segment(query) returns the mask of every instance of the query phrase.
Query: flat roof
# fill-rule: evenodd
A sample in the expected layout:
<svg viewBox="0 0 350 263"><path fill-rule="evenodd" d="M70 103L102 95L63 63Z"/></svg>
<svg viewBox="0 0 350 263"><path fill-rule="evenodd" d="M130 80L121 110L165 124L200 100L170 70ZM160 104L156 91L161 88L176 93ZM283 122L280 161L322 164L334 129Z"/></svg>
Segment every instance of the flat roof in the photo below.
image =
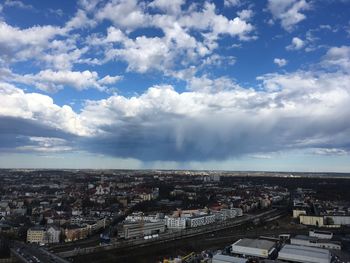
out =
<svg viewBox="0 0 350 263"><path fill-rule="evenodd" d="M281 250L279 253L278 259L284 260L288 260L294 262L305 262L310 263L308 262L314 263L312 262L319 263L329 263L330 261L330 254L329 250L325 249L296 245L285 245Z"/></svg>
<svg viewBox="0 0 350 263"><path fill-rule="evenodd" d="M234 243L232 246L237 246L253 248L268 250L272 249L274 246L275 244L276 243L268 240L258 239L253 239L243 238L245 239L241 239Z"/></svg>
<svg viewBox="0 0 350 263"><path fill-rule="evenodd" d="M329 231L314 230L310 230L310 232L313 232L319 234L323 234L332 235L333 233Z"/></svg>
<svg viewBox="0 0 350 263"><path fill-rule="evenodd" d="M219 261L219 262L236 263L246 263L247 261L247 259L245 258L240 258L232 256L225 255L221 254L217 254L213 256L213 262Z"/></svg>
<svg viewBox="0 0 350 263"><path fill-rule="evenodd" d="M295 239L306 240L312 241L316 241L319 239L316 237L312 237L304 235L297 235L291 239Z"/></svg>

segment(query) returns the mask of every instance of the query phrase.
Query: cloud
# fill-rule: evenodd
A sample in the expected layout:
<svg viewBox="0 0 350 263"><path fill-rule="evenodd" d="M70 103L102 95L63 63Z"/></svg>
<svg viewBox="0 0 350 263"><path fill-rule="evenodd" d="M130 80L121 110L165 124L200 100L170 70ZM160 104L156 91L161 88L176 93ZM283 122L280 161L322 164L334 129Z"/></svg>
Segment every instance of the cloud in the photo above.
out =
<svg viewBox="0 0 350 263"><path fill-rule="evenodd" d="M271 74L260 76L258 80L261 84L261 90L241 87L228 78L210 79L208 75L194 78L188 91L179 92L169 85L153 86L140 95L129 97L113 95L105 99L86 101L80 113L76 113L68 106L57 106L50 97L34 93L27 93L9 84L2 84L0 99L4 105L0 112L1 118L12 118L14 123L26 121L45 128L36 128L37 132L33 132L29 135L19 127L16 134L25 136L28 141L16 141L21 150L36 146L44 152L40 143L31 141L27 137L37 137L60 138L68 141L61 147L70 147L74 150L101 154L123 158L130 158L148 161L162 160L169 161L190 161L220 160L247 155L268 155L272 152L287 151L291 150L340 148L346 151L350 150L350 141L348 135L350 131L349 121L350 113L347 106L350 102L350 95L348 91L349 75L344 72L310 71L297 71L293 73ZM23 126L17 124L2 126L7 129ZM67 139L67 133L72 137ZM56 148L53 144L52 151Z"/></svg>
<svg viewBox="0 0 350 263"><path fill-rule="evenodd" d="M176 77L180 75L180 71L203 66L206 62L210 63L215 58L213 54L218 47L220 39L227 36L236 38L241 41L248 41L256 39L254 26L248 21L253 14L251 10L246 9L239 12L237 16L231 19L220 13L214 3L205 2L195 5L186 5L183 0L170 1L157 0L147 3L134 0L130 1L122 0L105 3L103 2L83 0L79 2L77 12L61 27L48 25L28 27L24 29L12 26L3 21L0 22L0 63L7 66L26 61L34 67L39 67L44 71L48 70L60 72L65 71L74 71L75 66L88 65L98 66L113 61L122 61L127 63L126 70L141 73L153 71L160 71L166 76ZM106 34L85 32L108 20L113 26L108 27ZM143 34L131 35L134 31L143 28L155 29L155 35ZM231 65L233 60L216 59L215 63ZM56 85L48 89L57 89ZM75 86L79 89L86 86Z"/></svg>
<svg viewBox="0 0 350 263"><path fill-rule="evenodd" d="M224 6L228 7L232 7L240 5L240 0L224 0Z"/></svg>
<svg viewBox="0 0 350 263"><path fill-rule="evenodd" d="M124 29L128 31L134 30L134 29L147 26L150 20L148 16L144 12L144 7L141 7L136 0L122 0L118 1L108 2L103 8L99 9L95 17L101 21L107 19L113 22L113 24L117 27Z"/></svg>
<svg viewBox="0 0 350 263"><path fill-rule="evenodd" d="M15 82L22 83L33 86L41 90L49 92L55 92L66 87L72 87L78 90L82 90L90 88L94 88L101 91L105 89L107 84L108 85L114 84L123 78L120 76L112 76L108 75L100 79L97 72L88 70L82 71L61 71L43 70L36 74L32 74L20 75L12 73L6 78L9 81Z"/></svg>
<svg viewBox="0 0 350 263"><path fill-rule="evenodd" d="M7 118L12 118L13 125L7 124L3 122L2 129L8 129L7 133L12 134L10 133L18 134L18 132L28 132L29 127L36 127L37 130L44 130L58 133L73 134L79 136L85 136L92 133L83 124L80 116L74 112L70 106L65 105L61 107L55 104L54 103L52 98L48 96L36 93L26 93L22 90L8 83L0 83L0 99L2 106L0 109L0 115L3 120ZM22 125L16 124L16 120L22 123L29 123L28 128ZM40 137L43 135L38 132L29 135Z"/></svg>
<svg viewBox="0 0 350 263"><path fill-rule="evenodd" d="M286 47L287 50L298 50L302 49L305 45L305 42L301 39L297 37L293 37L291 44Z"/></svg>
<svg viewBox="0 0 350 263"><path fill-rule="evenodd" d="M281 67L285 66L288 62L286 59L280 58L274 58L274 61L273 62L280 67Z"/></svg>
<svg viewBox="0 0 350 263"><path fill-rule="evenodd" d="M242 10L237 17L230 19L223 15L217 13L215 4L206 2L195 7L187 7L188 10L182 10L182 1L167 2L165 1L154 1L149 4L149 7L158 9L162 11L161 13L151 13L141 4L134 1L117 1L108 4L100 9L96 16L100 20L110 20L115 25L108 28L106 36L96 36L91 38L90 45L98 45L104 49L105 55L104 62L115 60L119 60L126 61L128 65L127 70L143 73L154 70L160 71L164 73L168 76L173 76L178 75L174 72L192 66L198 66L204 58L211 55L218 46L217 42L221 37L225 36L235 37L243 41L251 40L257 38L252 33L254 29L253 25L246 21L252 16L251 10ZM149 36L141 35L134 38L129 36L131 32L141 27L160 29L162 33L156 36ZM123 10L123 16L122 18L115 14L114 10ZM124 18L124 16L131 16L134 18L129 20Z"/></svg>
<svg viewBox="0 0 350 263"><path fill-rule="evenodd" d="M45 137L28 137L28 144L22 145L15 148L16 151L21 152L27 152L31 153L34 152L49 153L60 152L58 153L67 152L72 152L73 148L72 147L67 144L69 144L67 140L61 138Z"/></svg>
<svg viewBox="0 0 350 263"><path fill-rule="evenodd" d="M349 151L348 150L333 148L323 148L319 149L315 149L313 153L319 155L333 155L338 156L349 155Z"/></svg>
<svg viewBox="0 0 350 263"><path fill-rule="evenodd" d="M162 10L168 14L179 14L181 11L181 6L185 4L185 0L175 0L171 1L163 0L155 0L152 2L147 6L152 7Z"/></svg>
<svg viewBox="0 0 350 263"><path fill-rule="evenodd" d="M252 10L248 9L243 9L245 10L242 10L238 12L237 11L237 15L238 15L240 19L245 20L249 20L253 17L254 13Z"/></svg>
<svg viewBox="0 0 350 263"><path fill-rule="evenodd" d="M33 9L33 6L25 4L21 1L17 0L7 0L4 2L4 6L7 7L14 7L22 9Z"/></svg>
<svg viewBox="0 0 350 263"><path fill-rule="evenodd" d="M61 28L48 25L49 26L35 26L30 28L24 29L20 29L16 27L12 27L4 22L0 21L0 55L2 61L24 60L32 58L41 53L44 48L48 45L49 41L55 37L55 36L63 33Z"/></svg>
<svg viewBox="0 0 350 263"><path fill-rule="evenodd" d="M306 19L306 15L301 12L311 9L311 6L309 2L305 0L286 0L282 1L278 0L268 0L267 8L271 13L274 19L280 21L283 28L288 31L292 31L294 29L295 25Z"/></svg>
<svg viewBox="0 0 350 263"><path fill-rule="evenodd" d="M332 68L338 70L342 70L346 72L350 72L350 46L341 46L339 47L333 47L329 49L323 58L321 64L326 67L328 68Z"/></svg>
<svg viewBox="0 0 350 263"><path fill-rule="evenodd" d="M211 93L193 91L189 92L179 93L169 86L153 87L139 97L133 97L129 99L119 96L113 96L106 100L88 103L81 114L90 121L89 128L95 125L105 132L104 136L93 139L88 145L92 151L104 152L115 156L130 157L141 159L154 160L160 159L169 160L191 160L224 159L229 157L256 153L267 153L280 150L316 147L326 147L330 144L350 145L346 135L350 127L343 121L349 117L350 112L343 110L350 98L343 83L347 83L349 77L345 75L329 74L316 75L310 72L301 72L293 74L279 74L262 76L263 84L269 92L259 92L252 90L239 88ZM328 90L329 85L333 85L334 89ZM271 86L280 86L272 89Z"/></svg>

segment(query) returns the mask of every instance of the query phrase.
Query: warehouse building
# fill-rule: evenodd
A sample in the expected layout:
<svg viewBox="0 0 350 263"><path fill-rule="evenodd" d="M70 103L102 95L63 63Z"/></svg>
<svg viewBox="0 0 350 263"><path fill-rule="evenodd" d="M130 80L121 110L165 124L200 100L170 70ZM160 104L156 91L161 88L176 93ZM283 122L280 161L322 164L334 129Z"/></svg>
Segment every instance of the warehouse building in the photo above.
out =
<svg viewBox="0 0 350 263"><path fill-rule="evenodd" d="M245 258L241 258L228 255L224 255L220 253L214 255L212 259L212 263L246 263L247 261L247 259Z"/></svg>
<svg viewBox="0 0 350 263"><path fill-rule="evenodd" d="M331 256L330 252L326 249L325 249L310 247L295 245L285 245L281 250L279 253L278 258L279 260L288 262L311 263L330 263L331 261Z"/></svg>
<svg viewBox="0 0 350 263"><path fill-rule="evenodd" d="M232 243L231 250L232 254L236 254L241 256L244 257L249 257L268 258L272 257L277 252L275 248L275 242L270 241L262 239L251 239L245 238L239 240L233 244Z"/></svg>
<svg viewBox="0 0 350 263"><path fill-rule="evenodd" d="M341 244L337 242L333 242L328 240L319 239L316 237L307 236L303 235L298 235L296 236L290 240L291 244L294 245L299 245L303 246L316 247L330 249L341 250Z"/></svg>
<svg viewBox="0 0 350 263"><path fill-rule="evenodd" d="M303 215L302 215L299 215L300 223L305 225L309 225L313 226L322 227L325 225L324 222L324 217L322 216Z"/></svg>
<svg viewBox="0 0 350 263"><path fill-rule="evenodd" d="M333 233L328 231L312 230L309 231L309 236L312 237L316 237L320 239L332 239L333 237Z"/></svg>

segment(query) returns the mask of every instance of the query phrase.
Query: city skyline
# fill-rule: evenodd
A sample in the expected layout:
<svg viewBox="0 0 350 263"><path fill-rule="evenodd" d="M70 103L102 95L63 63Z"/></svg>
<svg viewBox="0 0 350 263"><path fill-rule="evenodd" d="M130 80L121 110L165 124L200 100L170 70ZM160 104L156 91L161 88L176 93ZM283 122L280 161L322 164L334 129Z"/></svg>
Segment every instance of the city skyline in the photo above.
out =
<svg viewBox="0 0 350 263"><path fill-rule="evenodd" d="M99 1L95 0L65 1L27 1L7 0L0 3L0 168L124 168L244 170L324 172L350 172L350 86L350 23L347 12L350 6L350 1L269 0L265 1L226 0L214 1L155 0L151 1Z"/></svg>

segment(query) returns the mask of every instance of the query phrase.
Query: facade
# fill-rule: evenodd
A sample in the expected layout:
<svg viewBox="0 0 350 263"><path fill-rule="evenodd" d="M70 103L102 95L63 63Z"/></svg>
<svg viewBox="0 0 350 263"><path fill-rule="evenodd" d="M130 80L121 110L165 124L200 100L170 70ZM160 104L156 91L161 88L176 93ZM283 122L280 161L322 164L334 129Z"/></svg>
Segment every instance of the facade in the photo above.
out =
<svg viewBox="0 0 350 263"><path fill-rule="evenodd" d="M46 235L46 231L45 228L41 227L32 227L34 228L29 228L27 232L27 242L30 243L43 244L47 243Z"/></svg>
<svg viewBox="0 0 350 263"><path fill-rule="evenodd" d="M339 225L350 226L350 216L339 216L336 215L332 216L327 216L328 219L329 217L334 225Z"/></svg>
<svg viewBox="0 0 350 263"><path fill-rule="evenodd" d="M47 241L49 244L58 243L60 242L60 236L61 232L59 228L55 226L50 226L47 230L46 232L47 236Z"/></svg>
<svg viewBox="0 0 350 263"><path fill-rule="evenodd" d="M187 221L187 225L192 228L193 227L197 227L207 225L215 222L215 215L200 215L198 216L188 217L186 221Z"/></svg>
<svg viewBox="0 0 350 263"><path fill-rule="evenodd" d="M251 239L245 238L237 241L231 246L232 250L231 250L233 254L237 254L243 256L249 256L261 258L268 258L274 253L275 249L275 242L270 241L261 239Z"/></svg>
<svg viewBox="0 0 350 263"><path fill-rule="evenodd" d="M309 225L319 227L339 227L343 225L346 226L350 226L350 216L327 215L322 216L306 215L301 215L299 216L300 220L300 223L305 225Z"/></svg>
<svg viewBox="0 0 350 263"><path fill-rule="evenodd" d="M159 221L161 222L147 222L131 223L127 223L123 225L119 232L119 237L123 237L126 239L142 237L144 236L157 234L165 232L165 225L163 221Z"/></svg>
<svg viewBox="0 0 350 263"><path fill-rule="evenodd" d="M299 218L300 215L306 215L306 210L302 209L293 209L293 218Z"/></svg>
<svg viewBox="0 0 350 263"><path fill-rule="evenodd" d="M78 240L86 238L88 236L89 232L88 228L85 226L83 226L71 225L67 227L64 232L65 236L65 242L69 242Z"/></svg>
<svg viewBox="0 0 350 263"><path fill-rule="evenodd" d="M185 229L186 227L186 218L182 217L170 217L166 218L166 225L168 229Z"/></svg>
<svg viewBox="0 0 350 263"><path fill-rule="evenodd" d="M312 263L330 263L331 261L331 256L330 252L326 249L317 248L295 245L285 245L281 250L279 253L278 258L280 260L289 262Z"/></svg>
<svg viewBox="0 0 350 263"><path fill-rule="evenodd" d="M320 227L324 226L324 217L322 216L317 216L305 215L301 215L299 216L300 222L301 224L315 226Z"/></svg>

